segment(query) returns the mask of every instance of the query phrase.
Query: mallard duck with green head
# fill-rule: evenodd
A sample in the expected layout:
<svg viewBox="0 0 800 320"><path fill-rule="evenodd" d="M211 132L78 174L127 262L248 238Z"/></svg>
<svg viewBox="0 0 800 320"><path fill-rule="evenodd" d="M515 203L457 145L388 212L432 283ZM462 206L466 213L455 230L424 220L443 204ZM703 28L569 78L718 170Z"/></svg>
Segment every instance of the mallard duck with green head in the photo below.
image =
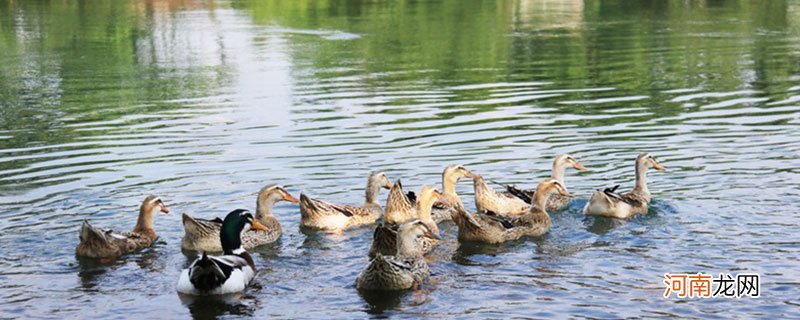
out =
<svg viewBox="0 0 800 320"><path fill-rule="evenodd" d="M282 233L281 224L273 214L273 206L281 201L287 201L293 203L299 203L298 199L293 196L281 185L271 184L262 188L258 193L256 207L256 219L262 225L267 227L268 231L247 233L242 238L243 248L250 249L277 241ZM221 252L222 248L219 239L219 233L223 220L218 218L210 220L195 218L183 213L183 222L185 233L181 242L181 247L186 250L209 252Z"/></svg>
<svg viewBox="0 0 800 320"><path fill-rule="evenodd" d="M247 231L252 230L268 231L267 227L260 224L248 210L238 209L229 213L222 223L219 234L219 240L223 249L223 256L210 256L204 252L187 268L183 270L180 276L177 287L178 292L191 295L213 295L234 293L243 291L254 277L257 270L253 260L249 253L242 247L242 237Z"/></svg>

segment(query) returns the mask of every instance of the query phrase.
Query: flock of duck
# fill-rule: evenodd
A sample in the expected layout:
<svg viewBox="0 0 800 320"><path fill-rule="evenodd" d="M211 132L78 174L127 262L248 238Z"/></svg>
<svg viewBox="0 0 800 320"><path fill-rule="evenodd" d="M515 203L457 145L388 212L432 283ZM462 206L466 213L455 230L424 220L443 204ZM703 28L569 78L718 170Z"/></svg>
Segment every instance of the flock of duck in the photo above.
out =
<svg viewBox="0 0 800 320"><path fill-rule="evenodd" d="M458 226L458 240L491 243L499 243L528 236L536 237L547 233L551 226L550 212L562 210L568 206L571 196L564 183L564 173L569 168L587 170L570 155L558 155L553 162L552 176L541 181L535 189L523 190L511 185L503 185L505 190L497 191L490 187L485 179L460 165L449 165L442 173L442 192L431 186L424 186L419 193L405 192L399 179L393 185L383 172L374 172L368 177L365 203L361 206L336 204L308 197L303 193L298 200L280 185L267 185L258 193L255 217L245 209L234 210L225 217L209 220L183 215L184 235L181 242L182 249L201 252L197 259L181 273L177 287L179 293L195 295L207 295L233 293L244 290L255 275L256 267L252 258L245 250L276 241L282 234L281 224L272 213L272 208L279 200L300 204L301 226L328 232L342 232L347 229L378 222L369 252L370 262L356 278L356 287L365 290L399 290L416 288L429 277L429 267L423 256L435 247L440 238L438 224L450 219ZM157 237L153 227L153 216L160 212L168 213L169 209L159 197L149 195L141 205L137 224L131 232L116 232L94 228L85 219L80 229L80 242L75 251L79 256L108 259L151 245ZM646 182L647 169L667 170L647 153L637 156L635 163L635 187L627 193L617 193L618 186L599 190L593 194L583 210L585 214L624 219L647 211L650 195ZM455 190L456 183L463 178L473 179L477 212L468 212ZM390 189L385 208L381 208L378 198L381 188ZM222 252L222 255L210 255L206 252Z"/></svg>

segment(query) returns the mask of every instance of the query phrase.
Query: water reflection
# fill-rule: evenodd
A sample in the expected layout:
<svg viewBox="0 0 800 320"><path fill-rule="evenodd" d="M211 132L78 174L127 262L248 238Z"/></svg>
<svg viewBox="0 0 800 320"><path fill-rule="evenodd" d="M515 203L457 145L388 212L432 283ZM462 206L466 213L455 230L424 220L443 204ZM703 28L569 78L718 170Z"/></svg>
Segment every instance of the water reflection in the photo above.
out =
<svg viewBox="0 0 800 320"><path fill-rule="evenodd" d="M183 305L188 308L193 319L216 319L222 316L232 315L237 316L247 316L251 317L255 315L255 312L258 308L258 301L255 297L241 294L235 294L212 296L197 296L178 294L180 300Z"/></svg>

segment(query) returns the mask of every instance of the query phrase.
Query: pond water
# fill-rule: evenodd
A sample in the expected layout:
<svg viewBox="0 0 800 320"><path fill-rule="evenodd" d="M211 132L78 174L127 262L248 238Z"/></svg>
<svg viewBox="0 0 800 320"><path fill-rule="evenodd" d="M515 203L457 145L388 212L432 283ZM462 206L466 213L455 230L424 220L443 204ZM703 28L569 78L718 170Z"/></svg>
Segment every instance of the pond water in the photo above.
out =
<svg viewBox="0 0 800 320"><path fill-rule="evenodd" d="M800 191L800 1L353 1L4 1L0 2L0 296L0 318L30 317L76 318L266 316L290 318L439 317L619 318L624 317L787 317L800 315ZM457 243L453 224L442 225L445 239L429 259L433 276L420 290L392 296L361 295L354 287L355 276L366 264L372 229L363 227L337 236L300 231L298 206L284 203L275 208L285 231L280 242L251 251L260 270L251 288L239 297L183 302L174 289L179 273L195 256L180 250L181 212L201 217L221 216L234 208L254 208L256 190L269 183L281 183L296 197L301 191L332 202L361 203L368 171L381 169L413 190L439 182L442 168L455 162L494 180L531 186L548 173L552 157L569 152L591 170L567 173L567 185L577 198L565 212L551 213L555 224L547 236L492 246ZM79 224L87 218L97 226L125 230L134 226L139 202L150 192L161 196L174 213L154 221L160 240L155 246L107 264L75 258ZM615 184L632 187L634 157L641 152L653 153L670 171L650 173L649 186L655 200L649 213L627 221L585 218L580 210L593 190ZM663 299L664 272L760 273L762 298L693 300ZM468 208L474 208L471 183L462 181L457 189Z"/></svg>

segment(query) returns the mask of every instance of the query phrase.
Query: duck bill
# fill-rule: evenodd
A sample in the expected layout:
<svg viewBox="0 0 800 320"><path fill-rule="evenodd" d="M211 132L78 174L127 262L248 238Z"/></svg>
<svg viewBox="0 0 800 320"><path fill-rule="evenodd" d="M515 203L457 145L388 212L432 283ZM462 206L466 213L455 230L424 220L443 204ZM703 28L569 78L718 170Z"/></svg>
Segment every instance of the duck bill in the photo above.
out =
<svg viewBox="0 0 800 320"><path fill-rule="evenodd" d="M665 172L668 170L663 166L661 164L655 163L653 166L653 168L660 171Z"/></svg>
<svg viewBox="0 0 800 320"><path fill-rule="evenodd" d="M427 231L423 234L427 237L432 239L441 240L442 238L437 234L431 232L427 232Z"/></svg>
<svg viewBox="0 0 800 320"><path fill-rule="evenodd" d="M160 211L166 215L168 215L170 211L168 207L164 204L163 203L159 205L160 209Z"/></svg>
<svg viewBox="0 0 800 320"><path fill-rule="evenodd" d="M286 193L283 196L283 200L293 203L298 203L301 201L290 194Z"/></svg>
<svg viewBox="0 0 800 320"><path fill-rule="evenodd" d="M583 165L580 163L576 161L574 161L573 166L576 170L583 171L588 169Z"/></svg>
<svg viewBox="0 0 800 320"><path fill-rule="evenodd" d="M392 188L392 184L391 183L387 181L383 187L384 188L388 190Z"/></svg>
<svg viewBox="0 0 800 320"><path fill-rule="evenodd" d="M465 178L476 179L480 178L481 176L472 172L468 172L465 176Z"/></svg>
<svg viewBox="0 0 800 320"><path fill-rule="evenodd" d="M251 226L251 230L268 231L269 231L269 228L260 223L257 219L254 219L252 224Z"/></svg>

